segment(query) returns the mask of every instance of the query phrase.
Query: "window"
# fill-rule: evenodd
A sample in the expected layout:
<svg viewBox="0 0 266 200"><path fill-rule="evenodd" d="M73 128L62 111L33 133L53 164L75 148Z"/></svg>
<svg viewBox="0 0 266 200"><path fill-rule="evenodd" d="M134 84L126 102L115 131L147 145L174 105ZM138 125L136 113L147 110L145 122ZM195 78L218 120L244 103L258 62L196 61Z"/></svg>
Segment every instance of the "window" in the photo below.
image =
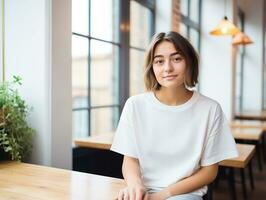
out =
<svg viewBox="0 0 266 200"><path fill-rule="evenodd" d="M119 63L118 59L119 45L119 15L118 11L119 5L119 0L109 0L102 4L101 1L93 0L72 1L72 28L73 32L72 41L72 77L73 117L73 129L75 137L82 137L87 136L91 132L96 135L98 134L112 132L117 122L119 109L118 94L118 71Z"/></svg>
<svg viewBox="0 0 266 200"><path fill-rule="evenodd" d="M135 1L130 1L130 58L130 96L143 92L145 90L142 73L143 74L144 59L145 51L148 45L153 32L151 26L149 26L152 20L152 14L151 10L146 7Z"/></svg>
<svg viewBox="0 0 266 200"><path fill-rule="evenodd" d="M200 52L200 37L201 31L200 27L201 21L201 10L202 0L181 0L180 2L181 18L180 29L180 33L184 36L189 39L194 48L196 49L199 54ZM199 92L200 88L201 87L197 83L196 87Z"/></svg>
<svg viewBox="0 0 266 200"><path fill-rule="evenodd" d="M131 93L137 93L143 90L143 86L140 82L139 75L142 74L142 65L144 52L147 45L153 32L154 1L148 0L125 1L123 0L105 0L104 2L96 0L72 0L72 79L73 121L73 137L85 137L91 135L95 135L112 133L116 128L123 105ZM134 35L134 37L129 36Z"/></svg>
<svg viewBox="0 0 266 200"><path fill-rule="evenodd" d="M200 28L201 10L202 0L181 0L180 3L181 16L180 33L189 39L198 52L200 52Z"/></svg>

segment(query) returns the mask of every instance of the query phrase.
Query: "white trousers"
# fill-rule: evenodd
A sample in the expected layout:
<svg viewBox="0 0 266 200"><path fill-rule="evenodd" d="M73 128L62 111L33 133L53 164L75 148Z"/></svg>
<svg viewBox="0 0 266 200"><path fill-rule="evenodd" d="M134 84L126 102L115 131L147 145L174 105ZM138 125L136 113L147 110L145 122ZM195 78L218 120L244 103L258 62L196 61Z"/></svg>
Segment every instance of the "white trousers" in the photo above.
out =
<svg viewBox="0 0 266 200"><path fill-rule="evenodd" d="M167 200L202 200L202 197L197 195L191 194L182 194L184 195L179 195L168 198Z"/></svg>
<svg viewBox="0 0 266 200"><path fill-rule="evenodd" d="M203 198L201 196L193 194L181 194L183 195L179 195L168 198L167 200L203 200ZM149 188L148 193L153 193L158 192L161 190L150 189Z"/></svg>

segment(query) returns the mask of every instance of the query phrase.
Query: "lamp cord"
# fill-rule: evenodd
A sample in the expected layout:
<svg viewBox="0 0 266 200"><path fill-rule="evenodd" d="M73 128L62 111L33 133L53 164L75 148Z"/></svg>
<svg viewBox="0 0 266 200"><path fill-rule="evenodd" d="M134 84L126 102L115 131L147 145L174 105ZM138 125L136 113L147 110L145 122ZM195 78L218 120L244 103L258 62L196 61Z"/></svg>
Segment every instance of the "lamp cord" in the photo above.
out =
<svg viewBox="0 0 266 200"><path fill-rule="evenodd" d="M227 0L224 0L224 16L226 16L226 10L227 4Z"/></svg>

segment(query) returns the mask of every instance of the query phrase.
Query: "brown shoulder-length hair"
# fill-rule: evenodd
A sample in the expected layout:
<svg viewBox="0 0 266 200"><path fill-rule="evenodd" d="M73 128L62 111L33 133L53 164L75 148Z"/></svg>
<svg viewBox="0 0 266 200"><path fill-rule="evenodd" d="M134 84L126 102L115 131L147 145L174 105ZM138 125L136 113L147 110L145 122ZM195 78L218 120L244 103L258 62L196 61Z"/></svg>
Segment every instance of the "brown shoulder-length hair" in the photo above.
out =
<svg viewBox="0 0 266 200"><path fill-rule="evenodd" d="M186 66L185 85L190 88L194 87L198 82L198 70L199 60L197 52L195 50L191 44L188 40L178 33L173 31L169 31L171 32L164 33L164 32L156 34L153 38L146 52L146 55L144 69L144 80L146 88L148 91L152 91L159 90L161 86L160 85L157 81L153 70L153 63L154 53L157 46L157 45L163 41L168 41L172 43L175 47L175 48L185 60Z"/></svg>

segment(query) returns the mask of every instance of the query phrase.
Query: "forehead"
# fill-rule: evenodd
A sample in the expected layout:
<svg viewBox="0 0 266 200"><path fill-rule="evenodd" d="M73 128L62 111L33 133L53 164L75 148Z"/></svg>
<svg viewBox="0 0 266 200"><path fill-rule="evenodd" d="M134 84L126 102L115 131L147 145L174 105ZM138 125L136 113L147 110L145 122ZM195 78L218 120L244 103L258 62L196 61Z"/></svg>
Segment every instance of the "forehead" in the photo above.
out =
<svg viewBox="0 0 266 200"><path fill-rule="evenodd" d="M158 44L157 45L154 50L154 56L161 55L166 56L171 54L177 52L177 50L172 42L168 41L163 41Z"/></svg>

